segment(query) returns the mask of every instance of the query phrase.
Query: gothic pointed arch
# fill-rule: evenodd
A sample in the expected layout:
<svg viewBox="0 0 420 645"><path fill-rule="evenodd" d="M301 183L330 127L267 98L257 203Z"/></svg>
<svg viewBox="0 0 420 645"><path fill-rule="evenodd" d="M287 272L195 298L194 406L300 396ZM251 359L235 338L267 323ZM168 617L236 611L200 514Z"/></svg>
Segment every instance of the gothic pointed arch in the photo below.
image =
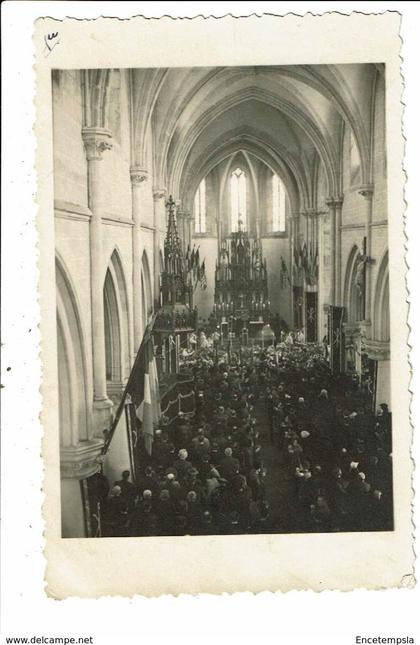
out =
<svg viewBox="0 0 420 645"><path fill-rule="evenodd" d="M309 206L310 202L309 189L304 169L299 161L292 156L288 150L277 143L275 150L270 144L265 142L263 135L254 129L251 131L242 127L231 130L228 137L223 136L213 141L211 145L205 148L195 163L186 165L183 172L180 191L183 203L190 211L194 194L202 177L206 176L216 167L222 168L220 182L222 194L227 180L228 172L223 162L227 162L241 150L248 158L254 158L265 165L282 179L288 193L292 210L298 212L301 207Z"/></svg>
<svg viewBox="0 0 420 645"><path fill-rule="evenodd" d="M174 192L179 187L184 165L186 164L189 154L203 132L229 110L237 109L245 103L252 101L269 106L288 119L316 149L322 160L326 170L330 190L337 191L338 183L338 175L336 165L336 156L329 143L328 138L302 110L289 102L266 89L248 87L220 101L208 109L203 111L178 143L173 142L168 170L168 181Z"/></svg>
<svg viewBox="0 0 420 645"><path fill-rule="evenodd" d="M374 300L373 321L373 331L375 340L386 341L390 341L390 314L389 291L389 262L388 251L386 251L380 263L376 283Z"/></svg>
<svg viewBox="0 0 420 645"><path fill-rule="evenodd" d="M250 230L255 224L250 218L252 213L257 216L258 194L258 184L252 162L249 155L241 148L231 155L226 165L221 177L219 198L220 202L219 207L221 213L224 209L224 204L227 208L229 213L229 230L237 230L237 221L235 224L235 218L233 210L238 210L237 215L241 216L243 228ZM236 187L237 190L236 201L231 191ZM235 201L239 202L234 206Z"/></svg>
<svg viewBox="0 0 420 645"><path fill-rule="evenodd" d="M108 128L109 91L112 69L88 69L82 71L82 92L84 121L83 126L89 128L93 127L100 128Z"/></svg>
<svg viewBox="0 0 420 645"><path fill-rule="evenodd" d="M58 377L60 444L64 447L76 446L79 442L90 439L90 423L86 350L80 315L80 309L75 290L63 261L56 255L55 271L56 277L56 305L57 327Z"/></svg>
<svg viewBox="0 0 420 645"><path fill-rule="evenodd" d="M129 376L131 349L129 311L127 289L120 254L115 247L108 264L104 282L104 309L105 343L106 373L108 382L121 383Z"/></svg>
<svg viewBox="0 0 420 645"><path fill-rule="evenodd" d="M344 286L344 304L346 308L346 312L347 322L354 324L361 321L364 317L362 296L356 283L357 262L360 250L355 244L351 250L347 261L346 268Z"/></svg>

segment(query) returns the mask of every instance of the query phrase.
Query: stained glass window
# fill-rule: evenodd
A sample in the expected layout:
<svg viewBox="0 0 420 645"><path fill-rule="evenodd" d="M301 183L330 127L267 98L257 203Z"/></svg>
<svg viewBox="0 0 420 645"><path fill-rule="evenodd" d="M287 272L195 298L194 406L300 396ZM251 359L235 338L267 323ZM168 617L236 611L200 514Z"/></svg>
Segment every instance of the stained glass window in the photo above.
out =
<svg viewBox="0 0 420 645"><path fill-rule="evenodd" d="M201 182L196 192L194 203L195 227L195 233L206 233L206 183L204 178Z"/></svg>
<svg viewBox="0 0 420 645"><path fill-rule="evenodd" d="M232 232L237 232L239 228L239 221L241 221L241 226L242 230L246 230L246 176L244 171L238 168L231 174L230 184L231 192L231 224Z"/></svg>
<svg viewBox="0 0 420 645"><path fill-rule="evenodd" d="M284 185L280 178L276 175L273 175L272 180L272 232L284 232L286 229L286 194Z"/></svg>

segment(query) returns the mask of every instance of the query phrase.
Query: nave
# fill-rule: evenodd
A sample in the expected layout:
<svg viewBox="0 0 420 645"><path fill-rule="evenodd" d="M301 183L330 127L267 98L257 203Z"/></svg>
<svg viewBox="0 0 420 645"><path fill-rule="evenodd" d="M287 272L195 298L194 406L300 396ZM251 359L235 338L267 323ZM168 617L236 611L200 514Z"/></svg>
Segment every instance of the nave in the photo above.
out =
<svg viewBox="0 0 420 645"><path fill-rule="evenodd" d="M168 426L164 417L155 433L152 456L143 451L142 460L145 468L136 486L126 478L116 482L104 502L102 531L104 536L198 535L392 530L392 487L390 415L385 404L373 413L368 391L352 378L332 377L320 347L296 343L291 346L281 342L275 348L257 349L240 361L238 355L224 356L216 365L212 350L201 351L192 359L196 388L197 409L193 415L179 414L175 422Z"/></svg>
<svg viewBox="0 0 420 645"><path fill-rule="evenodd" d="M376 423L389 429L389 410L395 414L391 394L391 321L388 229L385 64L54 70L52 77L54 132L54 203L57 357L53 370L60 444L60 494L62 537L73 538L113 535L175 534L366 530L391 527L390 439L376 447ZM316 365L299 364L301 352L314 356ZM145 526L141 509L146 509L151 526ZM303 382L311 372L316 386ZM378 421L375 409L386 405ZM230 416L236 410L236 427Z"/></svg>

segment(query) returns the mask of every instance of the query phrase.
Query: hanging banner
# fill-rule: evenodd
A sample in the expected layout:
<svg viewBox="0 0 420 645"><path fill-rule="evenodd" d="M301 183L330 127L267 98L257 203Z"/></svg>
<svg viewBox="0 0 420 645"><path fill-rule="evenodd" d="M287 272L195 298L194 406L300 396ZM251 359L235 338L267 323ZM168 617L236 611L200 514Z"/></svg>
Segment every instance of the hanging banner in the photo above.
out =
<svg viewBox="0 0 420 645"><path fill-rule="evenodd" d="M341 372L343 368L344 359L345 343L343 328L344 314L344 308L330 305L328 320L328 337L330 349L330 366L332 374L337 374Z"/></svg>
<svg viewBox="0 0 420 645"><path fill-rule="evenodd" d="M303 287L297 286L293 287L294 321L294 329L303 329Z"/></svg>
<svg viewBox="0 0 420 645"><path fill-rule="evenodd" d="M370 406L372 412L375 412L376 408L377 381L378 361L369 357L367 353L362 353L362 364L361 383L362 387L366 393Z"/></svg>
<svg viewBox="0 0 420 645"><path fill-rule="evenodd" d="M305 310L306 332L306 341L311 343L317 341L317 296L317 292L313 291L307 291L305 295Z"/></svg>
<svg viewBox="0 0 420 645"><path fill-rule="evenodd" d="M130 401L134 404L137 417L141 423L147 449L150 455L153 438L153 429L160 416L160 409L159 386L152 336L151 336L156 317L154 313L146 329L134 363L111 427L107 435L102 451L103 456L107 453L127 401L127 397L130 396Z"/></svg>
<svg viewBox="0 0 420 645"><path fill-rule="evenodd" d="M83 506L86 535L89 537L102 537L101 513L106 501L109 491L109 484L106 477L99 471L87 478L80 481L81 493L83 502Z"/></svg>
<svg viewBox="0 0 420 645"><path fill-rule="evenodd" d="M196 401L195 400L194 381L189 379L190 380L180 381L176 383L163 394L161 401L162 416L166 418L166 422L169 426L175 420L180 412L181 412L187 415L194 413Z"/></svg>

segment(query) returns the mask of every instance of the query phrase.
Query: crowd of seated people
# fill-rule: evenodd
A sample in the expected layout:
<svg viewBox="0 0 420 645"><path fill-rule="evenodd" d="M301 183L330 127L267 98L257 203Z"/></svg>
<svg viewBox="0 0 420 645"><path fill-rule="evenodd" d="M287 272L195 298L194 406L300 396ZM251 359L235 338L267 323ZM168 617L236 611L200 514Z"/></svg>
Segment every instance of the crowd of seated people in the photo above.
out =
<svg viewBox="0 0 420 645"><path fill-rule="evenodd" d="M129 472L125 471L111 489L104 505L103 534L135 536L174 535L207 535L253 533L392 530L391 418L385 404L376 415L370 412L367 401L356 380L345 376L331 377L321 348L297 343L281 343L279 347L243 353L240 361L231 356L229 362L223 358L218 363L201 354L193 366L197 411L192 415L179 414L174 424L160 426L155 432L152 455L144 454L144 468L135 485L129 481ZM260 432L266 434L264 441L272 451L279 451L282 466L279 472L270 472L271 481L282 478L288 481L289 515L278 520L273 507L277 502L271 493L268 503L266 492L267 469L262 460Z"/></svg>
<svg viewBox="0 0 420 645"><path fill-rule="evenodd" d="M284 360L275 365L272 360L266 371L266 404L269 416L271 441L281 451L288 476L291 481L294 517L294 530L309 532L389 530L393 529L391 417L386 404L381 404L375 414L371 409L370 399L362 389L357 378L344 375L332 377L321 360L307 359L308 349L295 347L292 351L286 350Z"/></svg>
<svg viewBox="0 0 420 645"><path fill-rule="evenodd" d="M265 499L265 469L259 457L260 448L256 426L253 386L249 383L245 388L243 381L246 368L224 364L210 368L204 363L196 367L195 376L197 406L194 416L179 414L176 422L169 427L163 426L155 431L152 456L144 458L147 464L136 486L124 479L129 473L123 473L123 479L112 487L105 507L106 525L105 533L116 535L196 535L250 533L260 533L268 530L269 509Z"/></svg>

